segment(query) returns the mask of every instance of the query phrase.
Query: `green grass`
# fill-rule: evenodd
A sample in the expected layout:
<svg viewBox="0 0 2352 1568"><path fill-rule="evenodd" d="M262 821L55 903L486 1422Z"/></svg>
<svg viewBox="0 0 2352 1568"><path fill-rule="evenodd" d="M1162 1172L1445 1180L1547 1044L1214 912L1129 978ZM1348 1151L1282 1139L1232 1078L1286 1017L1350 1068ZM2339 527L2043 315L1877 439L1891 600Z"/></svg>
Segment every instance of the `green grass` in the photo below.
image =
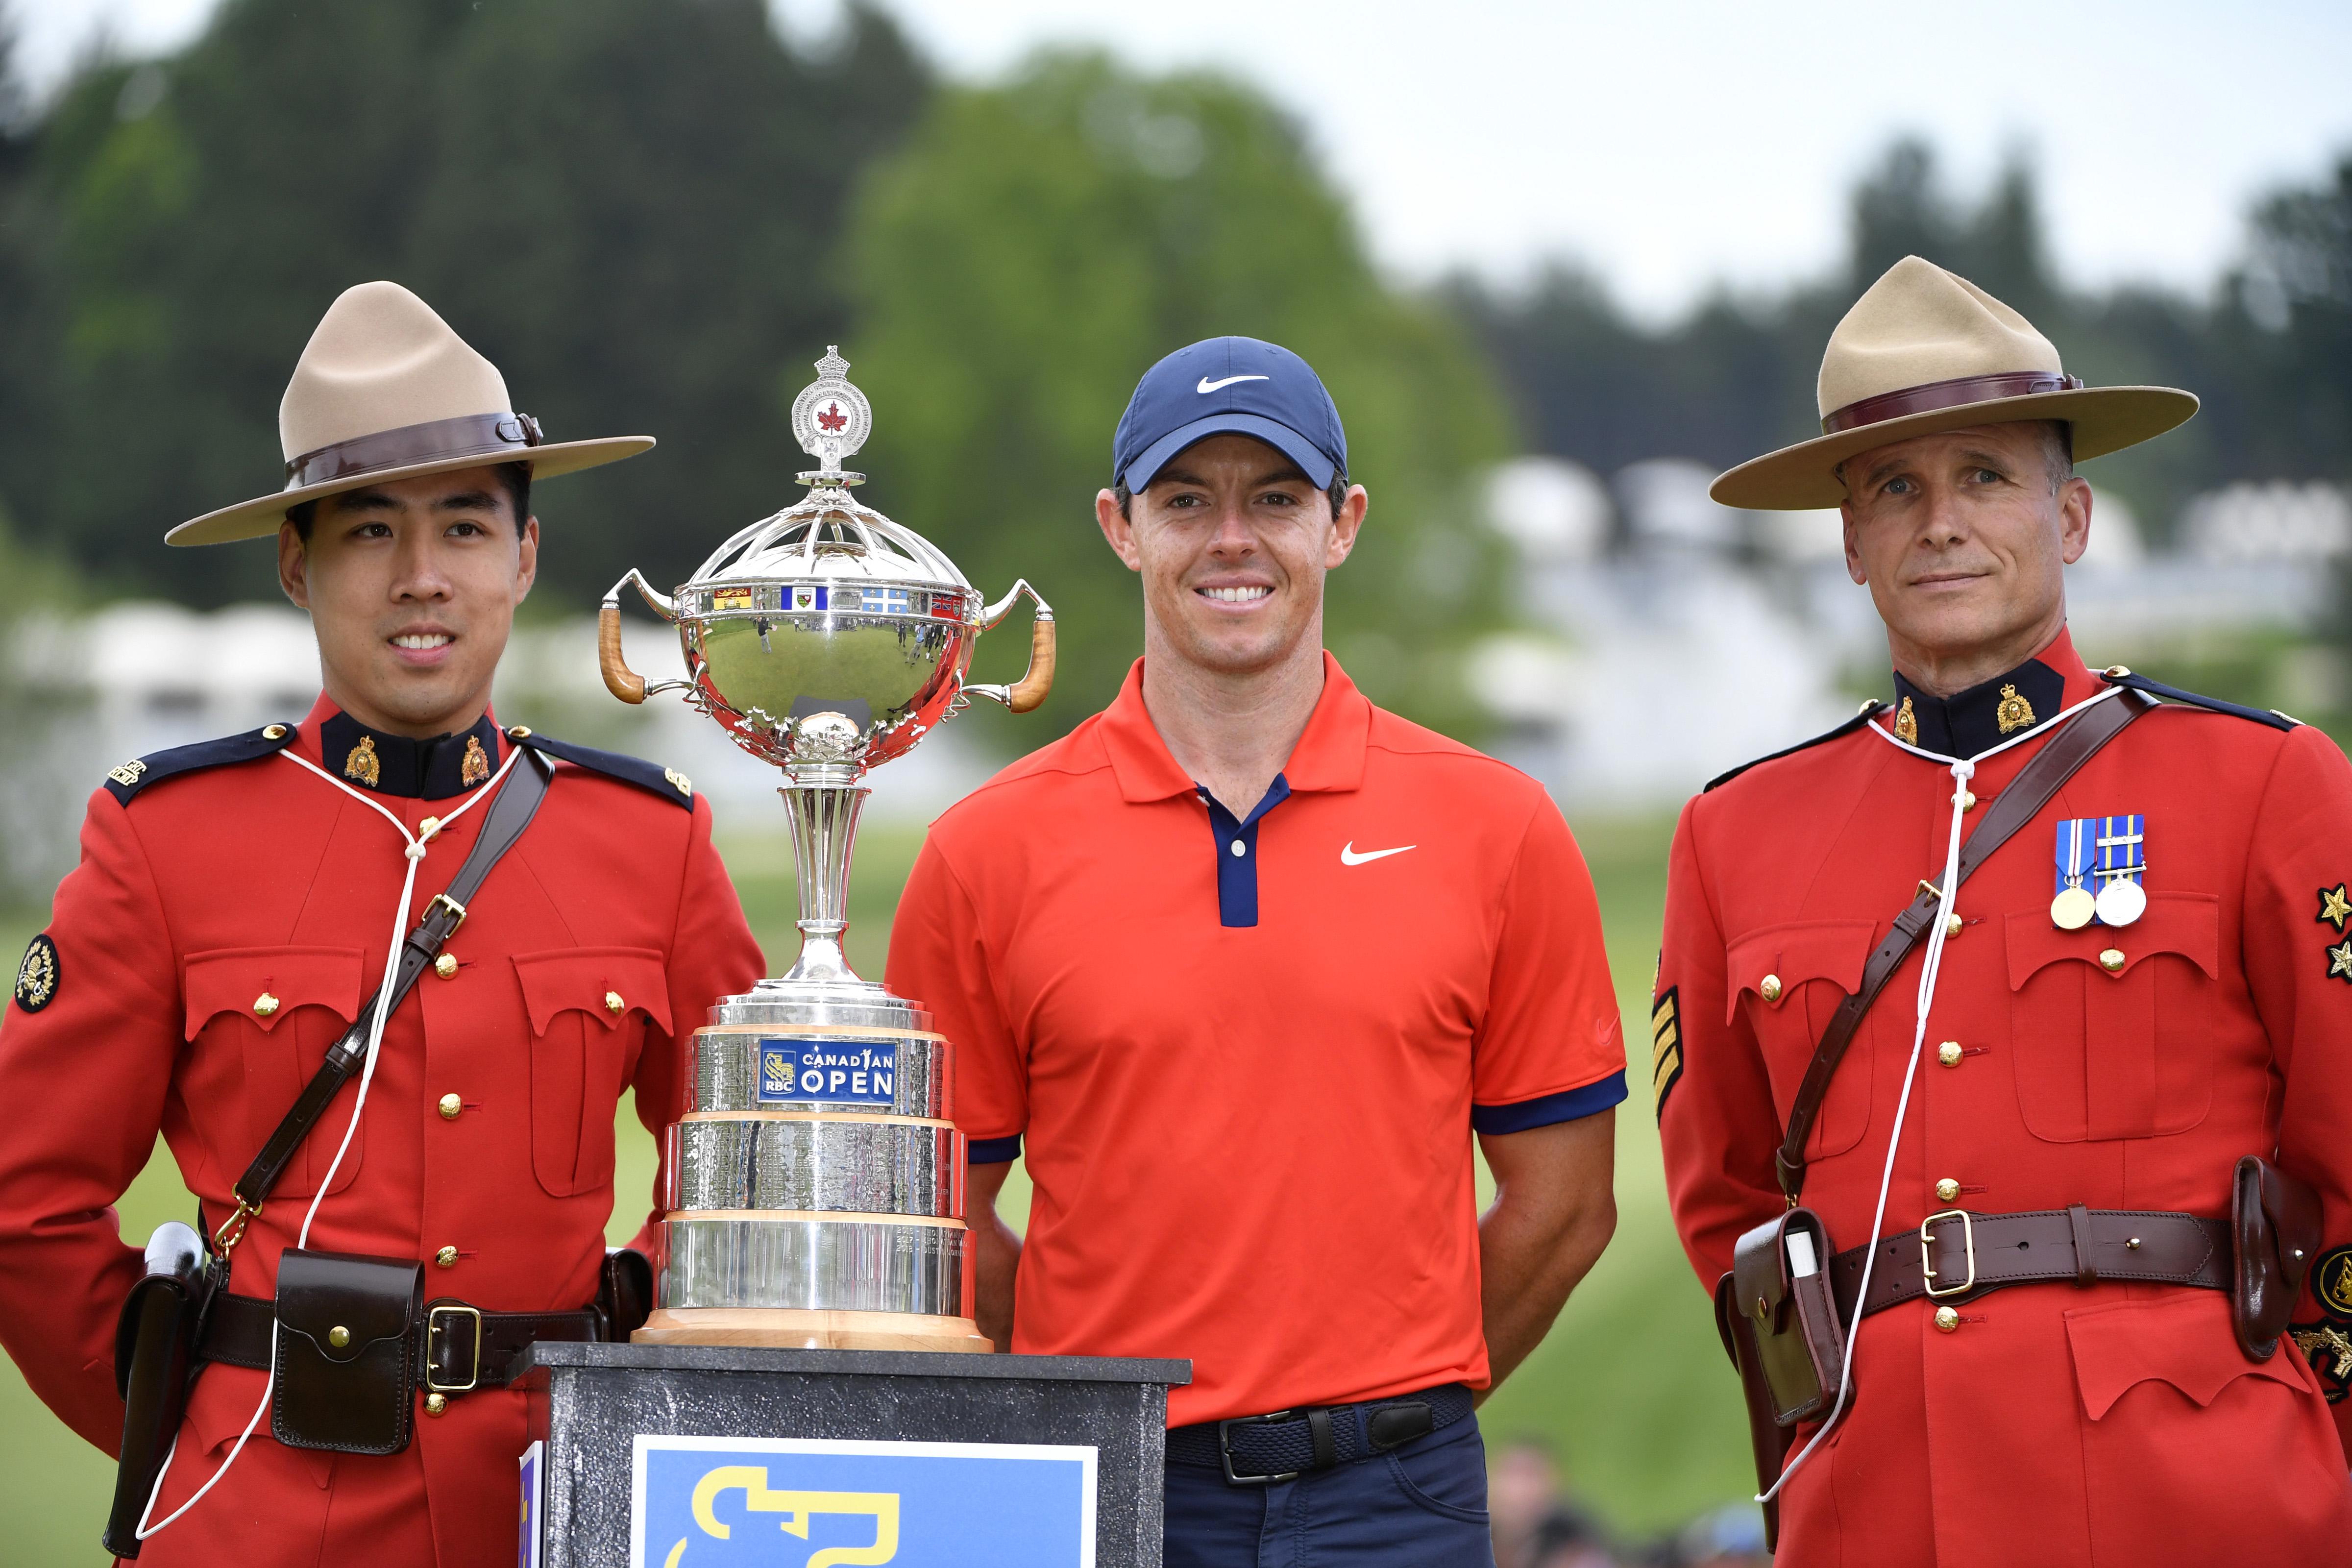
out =
<svg viewBox="0 0 2352 1568"><path fill-rule="evenodd" d="M1647 1000L1661 921L1666 824L1580 824L1580 837L1596 879L1633 1063L1634 1093L1619 1116L1618 1194L1621 1216L1617 1237L1543 1344L1481 1413L1491 1449L1522 1436L1550 1446L1575 1491L1619 1529L1647 1532L1745 1493L1748 1462L1737 1387L1718 1348L1706 1299L1684 1260L1669 1221L1646 1081ZM9 1562L99 1565L108 1562L95 1543L111 1489L111 1464L69 1432L34 1399L12 1363L0 1363L0 1531ZM849 954L862 974L882 974L890 912L919 843L919 833L874 829L861 835L853 876ZM740 897L775 970L796 950L795 901L789 847L782 839L741 838L725 846ZM166 1152L158 1153L117 1205L123 1234L136 1243L163 1220L190 1217L194 1205ZM655 1169L655 1147L625 1100L620 1114L614 1241L632 1235ZM37 912L0 921L0 952L16 952L40 921ZM1015 1223L1026 1211L1029 1187L1016 1168L1003 1202Z"/></svg>

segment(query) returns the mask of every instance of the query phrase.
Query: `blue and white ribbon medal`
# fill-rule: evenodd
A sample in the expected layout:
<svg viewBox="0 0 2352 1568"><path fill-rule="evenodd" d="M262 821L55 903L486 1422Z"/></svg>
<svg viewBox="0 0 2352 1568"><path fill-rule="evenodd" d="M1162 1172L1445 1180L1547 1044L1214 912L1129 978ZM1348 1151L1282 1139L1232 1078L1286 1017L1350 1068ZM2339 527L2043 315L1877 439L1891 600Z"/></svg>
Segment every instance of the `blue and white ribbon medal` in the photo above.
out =
<svg viewBox="0 0 2352 1568"><path fill-rule="evenodd" d="M2094 862L2096 819L2069 819L2057 824L2056 847L2057 889L2051 905L2051 919L2059 929L2073 931L2087 926L2098 911L2095 896L2084 885Z"/></svg>
<svg viewBox="0 0 2352 1568"><path fill-rule="evenodd" d="M2093 819L2098 829L2095 841L2099 884L2095 909L2101 923L2117 928L2133 923L2144 914L2147 901L2141 881L2146 867L2144 853L2145 816L2135 815Z"/></svg>

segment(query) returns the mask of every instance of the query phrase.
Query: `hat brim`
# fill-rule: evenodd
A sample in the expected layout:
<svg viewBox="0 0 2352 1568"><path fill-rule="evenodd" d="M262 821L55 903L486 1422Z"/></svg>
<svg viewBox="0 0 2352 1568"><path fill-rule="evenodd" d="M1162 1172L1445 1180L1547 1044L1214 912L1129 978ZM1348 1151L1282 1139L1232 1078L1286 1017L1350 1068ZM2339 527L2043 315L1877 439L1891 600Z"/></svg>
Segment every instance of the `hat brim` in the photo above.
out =
<svg viewBox="0 0 2352 1568"><path fill-rule="evenodd" d="M1318 489L1328 489L1339 470L1337 462L1305 435L1278 421L1252 413L1229 411L1206 416L1185 425L1160 438L1126 468L1121 476L1131 493L1141 493L1176 456L1192 446L1221 433L1248 436L1274 447L1296 462Z"/></svg>
<svg viewBox="0 0 2352 1568"><path fill-rule="evenodd" d="M1990 424L2049 419L2067 421L2073 427L2073 453L2079 462L2151 439L2183 424L2199 410L2199 399L2183 390L2155 386L2113 386L2045 393L1954 405L1860 426L1793 445L1746 462L1721 474L1710 487L1710 496L1721 505L1753 510L1810 510L1839 507L1847 500L1846 486L1834 470L1853 456L1903 439Z"/></svg>
<svg viewBox="0 0 2352 1568"><path fill-rule="evenodd" d="M207 513L177 525L165 534L166 544L184 547L227 542L277 534L290 507L325 497L393 480L519 461L530 464L535 481L625 459L654 448L656 439L644 435L546 444L503 452L473 453L340 477L335 479L278 492Z"/></svg>

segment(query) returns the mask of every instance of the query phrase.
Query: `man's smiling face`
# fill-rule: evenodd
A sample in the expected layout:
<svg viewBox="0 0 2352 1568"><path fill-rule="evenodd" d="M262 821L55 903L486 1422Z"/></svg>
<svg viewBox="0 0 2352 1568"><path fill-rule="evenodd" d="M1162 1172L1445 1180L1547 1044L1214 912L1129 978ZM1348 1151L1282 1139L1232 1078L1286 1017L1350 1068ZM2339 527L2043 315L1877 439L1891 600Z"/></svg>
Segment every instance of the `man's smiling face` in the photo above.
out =
<svg viewBox="0 0 2352 1568"><path fill-rule="evenodd" d="M2071 476L2053 483L2051 437L2043 424L2019 421L1918 437L1861 453L1841 466L1849 493L1843 509L1845 555L1852 580L1867 585L1887 630L1895 665L1914 679L1948 670L1958 685L1930 679L1920 683L1945 694L2013 667L2037 651L2064 621L2063 567L2080 558L2087 543L2091 500L2088 484Z"/></svg>
<svg viewBox="0 0 2352 1568"><path fill-rule="evenodd" d="M493 675L509 637L514 611L527 595L535 574L538 531L535 520L515 518L509 489L494 468L484 467L363 487L320 500L306 542L290 521L280 528L280 584L292 601L311 613L328 695L360 722L388 732L425 738L467 728L486 710Z"/></svg>
<svg viewBox="0 0 2352 1568"><path fill-rule="evenodd" d="M1275 666L1310 636L1319 648L1325 575L1348 558L1368 504L1362 486L1351 487L1336 518L1328 499L1287 456L1254 437L1229 434L1208 437L1175 456L1121 514L1110 490L1097 497L1097 521L1120 560L1142 577L1149 626L1165 649L1187 663L1221 674L1248 674Z"/></svg>

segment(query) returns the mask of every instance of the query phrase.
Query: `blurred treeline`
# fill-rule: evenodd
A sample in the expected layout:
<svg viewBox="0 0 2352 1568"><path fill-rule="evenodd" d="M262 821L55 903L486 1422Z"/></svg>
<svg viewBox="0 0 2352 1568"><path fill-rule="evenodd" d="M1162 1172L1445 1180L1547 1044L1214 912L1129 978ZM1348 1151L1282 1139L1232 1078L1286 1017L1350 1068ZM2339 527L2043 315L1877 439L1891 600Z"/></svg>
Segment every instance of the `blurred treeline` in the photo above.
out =
<svg viewBox="0 0 2352 1568"><path fill-rule="evenodd" d="M1664 330L1631 323L1594 281L1564 266L1517 290L1466 280L1416 293L1382 279L1299 128L1255 89L1211 75L1139 76L1097 55L1048 55L990 87L943 84L887 16L854 7L839 34L811 43L780 37L760 0L226 0L202 36L168 58L91 58L37 106L9 74L0 0L0 521L95 594L143 593L209 605L272 591L262 550L165 551L165 527L278 484L276 401L311 325L342 287L380 276L413 286L505 371L514 399L558 437L646 431L662 439L654 455L544 489L541 609L583 610L628 565L672 584L731 530L794 499L786 407L827 343L839 342L877 405L869 500L941 544L991 596L1025 574L1056 605L1065 683L1046 716L1065 727L1105 701L1139 643L1135 591L1094 533L1090 507L1124 398L1150 361L1194 338L1234 331L1284 341L1319 366L1347 416L1355 474L1373 490L1372 531L1332 590L1332 645L1379 699L1454 731L1475 727L1458 656L1507 614L1507 562L1475 518L1477 470L1515 450L1551 450L1601 469L1668 454L1728 464L1808 431L1821 342L1855 291L1907 250L1951 264L2028 312L2092 381L2171 381L2208 399L2189 430L2095 469L2160 533L2191 493L2231 479L2342 476L2352 427L2352 159L2327 187L2274 195L2252 217L2245 265L2202 301L2137 290L2085 297L2052 279L2029 170L2013 167L1981 205L1954 200L1922 147L1899 145L1855 193L1849 268L1775 298L1717 298ZM990 638L982 674L1009 674L1027 639Z"/></svg>

